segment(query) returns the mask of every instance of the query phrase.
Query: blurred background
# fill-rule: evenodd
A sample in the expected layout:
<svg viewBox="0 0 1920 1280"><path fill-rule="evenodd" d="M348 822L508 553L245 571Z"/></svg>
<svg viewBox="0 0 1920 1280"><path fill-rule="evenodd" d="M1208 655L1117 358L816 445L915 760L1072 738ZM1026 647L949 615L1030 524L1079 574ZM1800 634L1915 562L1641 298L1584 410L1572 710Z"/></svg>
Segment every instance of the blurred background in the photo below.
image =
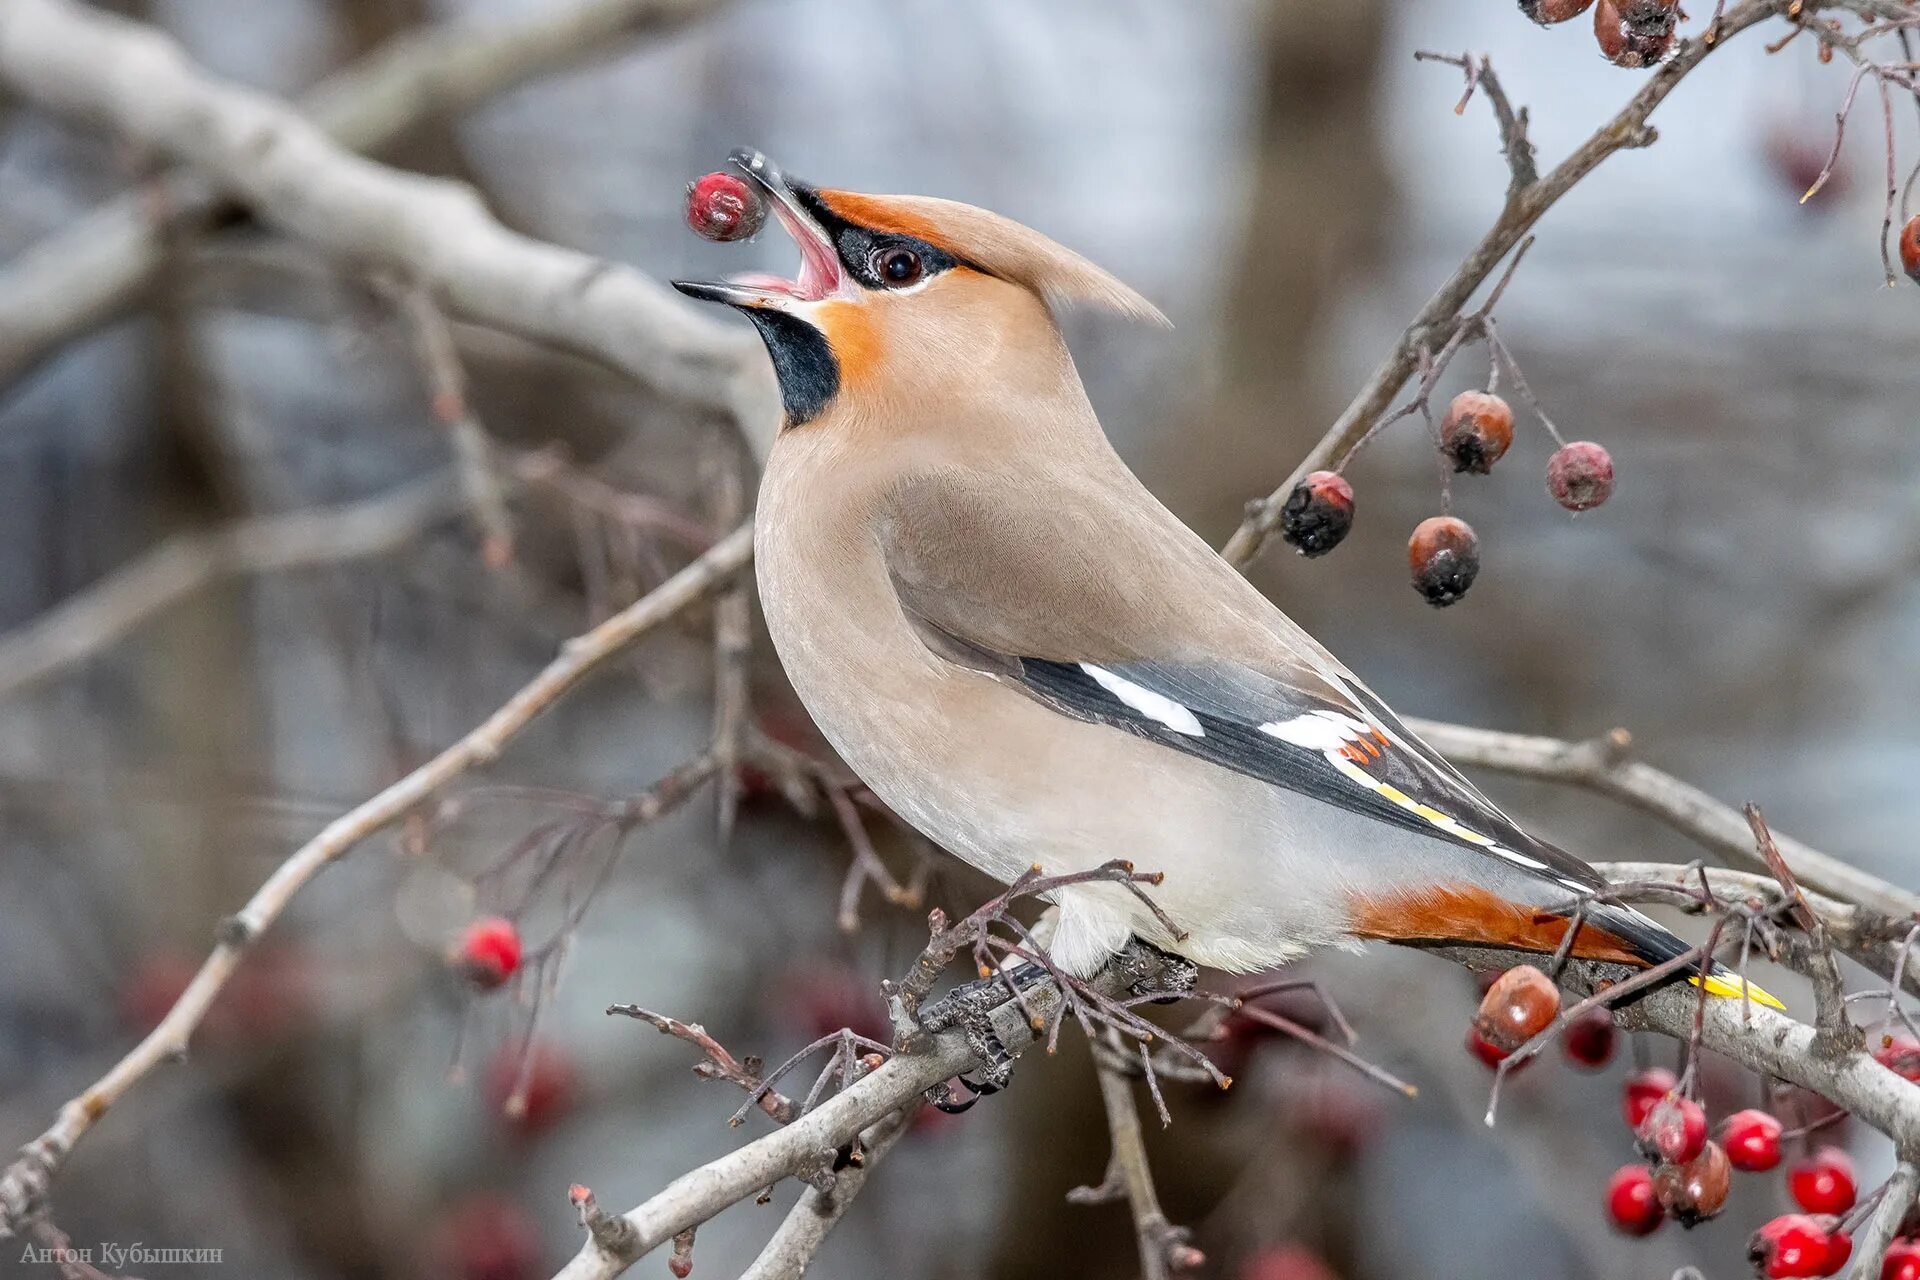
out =
<svg viewBox="0 0 1920 1280"><path fill-rule="evenodd" d="M1656 116L1659 145L1618 155L1549 213L1498 314L1532 388L1565 432L1612 450L1617 497L1576 519L1544 494L1547 436L1524 412L1513 454L1488 478L1456 482L1453 508L1480 531L1486 568L1465 603L1435 612L1407 588L1403 539L1441 501L1418 421L1404 421L1351 466L1360 519L1349 546L1309 563L1275 543L1253 576L1404 712L1580 738L1627 725L1644 757L1898 883L1913 884L1911 712L1920 693L1920 378L1913 287L1881 288L1878 110L1865 110L1824 193L1796 203L1824 160L1848 72L1756 31L1714 55ZM1415 49L1488 52L1551 165L1643 83L1598 58L1586 21L1546 30L1479 0L1060 0L736 0L676 33L604 49L598 61L409 132L383 159L474 183L510 226L671 277L793 264L778 232L747 248L702 244L682 224L683 185L746 142L826 185L954 196L1025 220L1118 272L1175 319L1171 334L1076 316L1070 337L1102 420L1157 492L1218 544L1249 499L1277 486L1497 212L1506 177L1487 106ZM835 925L847 841L755 784L723 849L710 792L618 845L603 836L555 849L553 827L583 801L625 797L702 748L713 713L708 615L651 639L398 836L372 839L308 890L215 1006L188 1063L156 1074L83 1145L55 1190L61 1225L76 1239L225 1248L220 1276L512 1280L549 1275L576 1247L567 1183L622 1208L742 1140L724 1121L739 1099L692 1076L693 1051L601 1010L623 1000L703 1023L733 1050L777 1060L823 1031L878 1023L876 990L925 940L920 914L867 897L856 932ZM576 633L657 583L723 527L718 478L750 465L724 429L585 363L461 325L475 413L518 466L510 563L489 568L470 522L451 520L388 558L220 583L0 709L0 1146L26 1141L165 1011L228 914L300 840L475 725ZM1235 1039L1230 1094L1175 1088L1172 1128L1149 1135L1167 1211L1231 1280L1378 1280L1398 1276L1665 1277L1687 1262L1733 1276L1748 1232L1785 1205L1775 1179L1743 1179L1723 1220L1630 1243L1606 1228L1604 1180L1632 1151L1614 1112L1625 1072L1677 1056L1666 1041L1626 1047L1597 1074L1548 1057L1513 1082L1497 1130L1480 1125L1490 1073L1460 1048L1474 981L1444 961L1380 952L1300 966L1340 998L1369 1055L1422 1087L1411 1103L1282 1040ZM0 390L0 626L16 628L172 534L385 492L448 464L404 315L354 268L246 225L177 246L146 305ZM1009 1093L915 1129L828 1244L813 1274L943 1280L1132 1277L1138 1268L1124 1206L1069 1207L1064 1192L1100 1180L1108 1141L1085 1050L1072 1031L1057 1058L1024 1061ZM219 73L290 95L419 22L509 19L562 0L122 0ZM0 107L0 254L10 257L153 172L150 160L30 109ZM502 867L530 848L551 852L569 889L607 877L541 982L479 996L444 963L447 942L474 913L502 908ZM1603 799L1489 778L1494 796L1587 857L1688 860L1691 845ZM797 1193L790 1184L701 1228L695 1274L737 1275ZM752 665L755 718L774 737L816 749L762 637ZM928 900L966 910L988 886L942 859ZM560 890L511 901L536 941L563 922ZM1709 1100L1746 1106L1758 1082L1709 1067ZM880 853L905 877L921 853L879 820ZM1481 385L1485 361L1468 351L1442 389ZM6 1248L0 1275L43 1275ZM1859 1140L1867 1186L1886 1153ZM526 1070L525 1115L501 1105Z"/></svg>

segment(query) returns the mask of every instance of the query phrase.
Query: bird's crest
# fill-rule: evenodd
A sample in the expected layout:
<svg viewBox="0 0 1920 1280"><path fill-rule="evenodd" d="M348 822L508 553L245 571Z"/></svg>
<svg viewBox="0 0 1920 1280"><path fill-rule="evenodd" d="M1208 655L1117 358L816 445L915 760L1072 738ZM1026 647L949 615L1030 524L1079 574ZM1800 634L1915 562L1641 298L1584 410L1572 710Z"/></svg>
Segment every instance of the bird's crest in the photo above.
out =
<svg viewBox="0 0 1920 1280"><path fill-rule="evenodd" d="M897 233L926 241L976 269L1027 288L1056 311L1076 305L1088 305L1113 311L1129 318L1166 326L1170 322L1151 302L1110 273L1044 235L1003 216L964 203L934 197L864 194L838 190L819 190L814 194L836 216L867 230Z"/></svg>

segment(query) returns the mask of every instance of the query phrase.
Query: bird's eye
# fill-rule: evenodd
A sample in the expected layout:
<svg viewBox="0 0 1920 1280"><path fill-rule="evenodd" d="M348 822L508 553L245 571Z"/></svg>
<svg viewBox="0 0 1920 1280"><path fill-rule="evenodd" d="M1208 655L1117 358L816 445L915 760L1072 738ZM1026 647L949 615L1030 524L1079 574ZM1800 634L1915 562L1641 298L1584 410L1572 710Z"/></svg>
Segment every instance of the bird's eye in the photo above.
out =
<svg viewBox="0 0 1920 1280"><path fill-rule="evenodd" d="M870 259L870 265L877 276L888 286L897 287L911 284L919 280L925 272L920 256L911 250L897 247L876 249Z"/></svg>

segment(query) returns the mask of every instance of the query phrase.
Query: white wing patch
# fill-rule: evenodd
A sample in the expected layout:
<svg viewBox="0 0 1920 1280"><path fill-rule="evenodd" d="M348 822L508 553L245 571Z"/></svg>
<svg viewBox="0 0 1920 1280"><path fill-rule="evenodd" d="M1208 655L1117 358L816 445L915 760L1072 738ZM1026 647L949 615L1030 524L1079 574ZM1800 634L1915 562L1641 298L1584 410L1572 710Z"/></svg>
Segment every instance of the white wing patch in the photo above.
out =
<svg viewBox="0 0 1920 1280"><path fill-rule="evenodd" d="M1389 744L1385 731L1360 719L1329 709L1319 708L1288 720L1260 724L1259 732L1306 749L1319 751L1341 775L1412 813L1448 835L1478 847L1513 864L1542 872L1552 872L1548 864L1504 845L1483 834L1467 828L1450 815L1417 800L1392 785L1372 777L1360 767L1360 760L1381 755L1379 747ZM1562 884L1584 891L1585 886L1556 875Z"/></svg>
<svg viewBox="0 0 1920 1280"><path fill-rule="evenodd" d="M1193 737L1205 737L1204 728L1190 709L1171 698L1130 681L1096 664L1081 662L1078 666L1104 689L1125 705L1176 732Z"/></svg>

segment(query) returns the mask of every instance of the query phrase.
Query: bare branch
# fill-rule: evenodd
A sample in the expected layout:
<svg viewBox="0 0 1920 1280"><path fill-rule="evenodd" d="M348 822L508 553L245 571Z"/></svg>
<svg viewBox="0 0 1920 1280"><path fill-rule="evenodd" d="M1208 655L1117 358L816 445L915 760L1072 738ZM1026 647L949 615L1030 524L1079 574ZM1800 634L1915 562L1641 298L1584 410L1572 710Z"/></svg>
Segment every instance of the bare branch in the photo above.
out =
<svg viewBox="0 0 1920 1280"><path fill-rule="evenodd" d="M0 698L19 693L99 653L136 628L213 583L226 578L349 562L391 554L459 510L456 487L443 476L370 499L345 505L242 520L215 531L179 534L0 639Z"/></svg>
<svg viewBox="0 0 1920 1280"><path fill-rule="evenodd" d="M716 0L584 0L562 8L543 7L514 22L460 22L402 34L313 90L301 103L318 127L352 150L374 151L429 117L459 113L513 88L570 65L618 52L623 38L672 29L717 7ZM65 343L122 313L136 302L158 271L169 234L206 225L225 202L212 187L194 175L177 172L109 202L20 255L0 271L0 386L15 380Z"/></svg>
<svg viewBox="0 0 1920 1280"><path fill-rule="evenodd" d="M447 311L584 355L673 397L726 413L759 448L779 420L778 397L758 338L707 316L638 271L513 233L490 216L470 187L398 171L353 155L280 100L205 74L188 61L174 42L159 32L68 0L10 0L0 23L0 84L44 107L102 123L132 142L205 171L266 221L341 258L418 280Z"/></svg>
<svg viewBox="0 0 1920 1280"><path fill-rule="evenodd" d="M838 1171L829 1190L808 1187L754 1262L741 1275L740 1280L798 1280L832 1228L837 1224L871 1176L875 1166L910 1128L918 1106L911 1106L882 1119L858 1138L859 1162Z"/></svg>
<svg viewBox="0 0 1920 1280"><path fill-rule="evenodd" d="M1159 1203L1128 1076L1102 1065L1096 1069L1112 1142L1109 1168L1100 1188L1079 1188L1067 1196L1072 1203L1091 1204L1124 1196L1132 1214L1142 1271L1142 1280L1168 1280L1177 1273L1203 1265L1205 1257L1189 1243L1190 1232L1169 1222Z"/></svg>
<svg viewBox="0 0 1920 1280"><path fill-rule="evenodd" d="M1656 136L1647 119L1693 68L1729 37L1788 10L1809 11L1823 7L1823 0L1746 0L1722 15L1714 40L1693 39L1682 42L1674 55L1650 76L1628 104L1552 170L1524 188L1513 187L1493 225L1417 315L1330 429L1274 492L1249 504L1247 515L1221 552L1231 563L1244 566L1256 556L1277 526L1287 496L1306 473L1331 466L1376 423L1422 360L1446 345L1469 299L1539 218L1559 199L1615 152L1652 144Z"/></svg>
<svg viewBox="0 0 1920 1280"><path fill-rule="evenodd" d="M328 825L278 867L239 912L222 923L214 950L158 1025L101 1078L64 1106L55 1122L0 1174L0 1239L18 1230L75 1144L91 1129L106 1111L161 1063L177 1058L246 953L250 943L278 919L294 896L323 868L369 836L401 820L454 779L495 759L533 720L608 661L655 628L723 586L751 560L752 530L743 526L635 604L563 646L561 654L479 726L419 768Z"/></svg>
<svg viewBox="0 0 1920 1280"><path fill-rule="evenodd" d="M1625 758L1631 739L1618 729L1609 738L1585 743L1422 720L1408 720L1409 726L1454 762L1518 776L1574 784L1624 802L1656 816L1705 847L1748 866L1762 865L1744 816L1698 788L1649 765ZM1775 840L1801 881L1830 897L1857 903L1891 918L1910 920L1920 917L1920 896L1795 840L1776 833Z"/></svg>

